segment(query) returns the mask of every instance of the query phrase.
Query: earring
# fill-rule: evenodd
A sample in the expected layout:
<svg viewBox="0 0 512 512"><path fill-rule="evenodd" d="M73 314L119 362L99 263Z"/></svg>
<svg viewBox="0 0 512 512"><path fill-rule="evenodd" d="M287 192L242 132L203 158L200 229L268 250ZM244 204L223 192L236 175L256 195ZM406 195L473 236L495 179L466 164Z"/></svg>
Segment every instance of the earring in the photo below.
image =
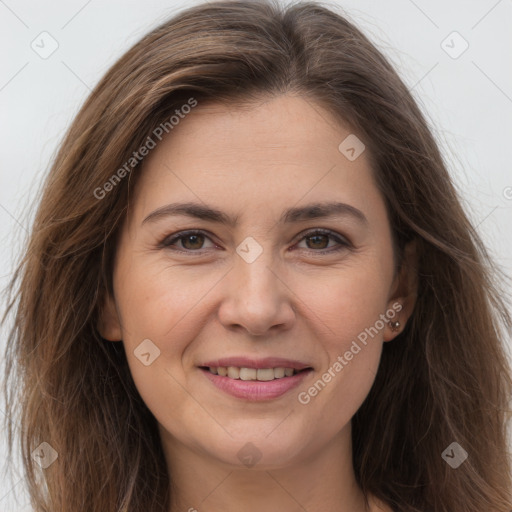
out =
<svg viewBox="0 0 512 512"><path fill-rule="evenodd" d="M400 330L400 325L401 325L399 321L394 321L396 322L389 322L390 327L392 331L396 332Z"/></svg>

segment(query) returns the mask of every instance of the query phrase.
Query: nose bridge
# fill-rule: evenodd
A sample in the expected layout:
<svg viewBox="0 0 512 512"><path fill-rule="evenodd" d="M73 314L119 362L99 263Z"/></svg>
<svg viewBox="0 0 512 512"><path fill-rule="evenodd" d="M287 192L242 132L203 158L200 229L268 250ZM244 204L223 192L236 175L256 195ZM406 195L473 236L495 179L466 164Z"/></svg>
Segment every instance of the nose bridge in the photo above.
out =
<svg viewBox="0 0 512 512"><path fill-rule="evenodd" d="M275 271L270 270L276 267L276 258L269 239L256 241L253 237L247 237L237 248L237 255L233 270L236 275L236 280L239 285L238 287L248 295L253 301L263 299L266 301L272 301L277 291Z"/></svg>

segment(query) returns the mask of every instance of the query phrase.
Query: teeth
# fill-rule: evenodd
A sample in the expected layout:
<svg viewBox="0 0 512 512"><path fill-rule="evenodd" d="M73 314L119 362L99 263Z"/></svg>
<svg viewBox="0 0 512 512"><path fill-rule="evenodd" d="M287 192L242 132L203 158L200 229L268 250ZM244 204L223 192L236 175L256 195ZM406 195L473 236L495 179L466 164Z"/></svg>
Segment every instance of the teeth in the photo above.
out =
<svg viewBox="0 0 512 512"><path fill-rule="evenodd" d="M267 381L274 380L275 376L275 373L273 369L259 369L258 368L256 377L258 381Z"/></svg>
<svg viewBox="0 0 512 512"><path fill-rule="evenodd" d="M285 376L285 368L275 368L274 371L274 377L277 378L281 378Z"/></svg>
<svg viewBox="0 0 512 512"><path fill-rule="evenodd" d="M289 377L299 372L292 368L279 367L275 368L259 369L242 367L242 368L229 366L231 367L209 367L209 371L213 374L217 374L221 376L226 376L233 379L238 379L246 381L250 380L269 381L285 377Z"/></svg>
<svg viewBox="0 0 512 512"><path fill-rule="evenodd" d="M230 378L234 379L238 379L240 375L240 369L236 367L228 367L227 370L227 376Z"/></svg>
<svg viewBox="0 0 512 512"><path fill-rule="evenodd" d="M257 378L257 370L253 368L240 368L239 374L239 378L242 380L256 380Z"/></svg>

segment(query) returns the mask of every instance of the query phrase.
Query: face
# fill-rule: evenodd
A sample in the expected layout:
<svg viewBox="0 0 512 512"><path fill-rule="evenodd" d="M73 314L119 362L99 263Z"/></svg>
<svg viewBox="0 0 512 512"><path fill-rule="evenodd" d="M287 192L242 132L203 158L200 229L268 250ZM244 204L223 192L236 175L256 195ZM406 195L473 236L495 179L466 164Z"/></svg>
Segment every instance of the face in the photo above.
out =
<svg viewBox="0 0 512 512"><path fill-rule="evenodd" d="M322 107L300 97L282 96L242 109L200 104L154 148L146 160L118 244L114 268L114 296L107 300L100 328L104 338L124 343L129 366L140 395L156 418L167 454L180 446L221 463L244 465L246 455L258 457L260 466L279 467L298 462L350 432L350 422L371 388L378 368L383 342L396 337L387 320L406 322L411 309L409 277L394 271L392 237L384 201L373 179L367 153L353 137L342 144L352 131L334 120ZM188 210L175 205L188 203Z"/></svg>

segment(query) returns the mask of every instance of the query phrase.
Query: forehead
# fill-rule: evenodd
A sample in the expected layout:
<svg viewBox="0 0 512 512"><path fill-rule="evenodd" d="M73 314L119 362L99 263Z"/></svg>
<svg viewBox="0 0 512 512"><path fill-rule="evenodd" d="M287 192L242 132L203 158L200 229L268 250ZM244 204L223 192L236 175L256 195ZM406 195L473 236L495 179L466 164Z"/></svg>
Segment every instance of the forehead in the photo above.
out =
<svg viewBox="0 0 512 512"><path fill-rule="evenodd" d="M158 207L176 200L202 202L236 213L238 219L256 212L261 216L272 212L280 215L284 206L296 205L301 202L345 201L360 209L384 208L383 201L375 185L366 149L355 159L349 159L343 151L343 141L355 136L350 129L310 99L294 96L279 96L241 107L218 104L197 105L191 113L183 117L167 136L162 139L145 159L135 194L133 214L139 218L150 208Z"/></svg>

